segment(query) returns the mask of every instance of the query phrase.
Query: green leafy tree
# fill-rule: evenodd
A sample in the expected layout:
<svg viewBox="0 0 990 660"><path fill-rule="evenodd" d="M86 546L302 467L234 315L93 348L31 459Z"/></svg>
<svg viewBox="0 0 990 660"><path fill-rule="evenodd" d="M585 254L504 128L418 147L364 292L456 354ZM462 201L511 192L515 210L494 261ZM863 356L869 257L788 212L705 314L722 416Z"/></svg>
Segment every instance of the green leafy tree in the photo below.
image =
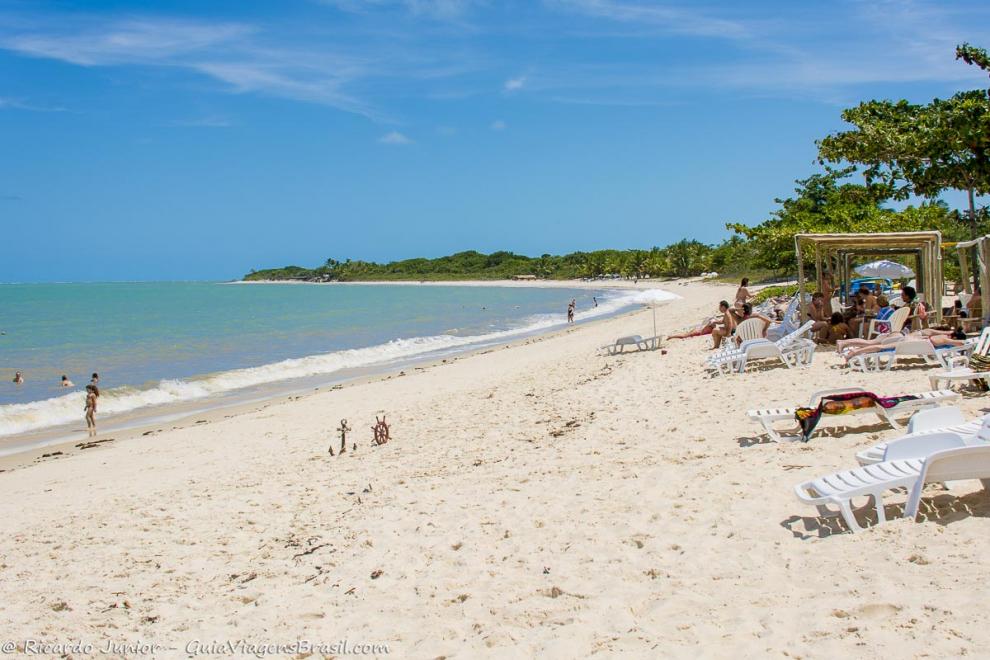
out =
<svg viewBox="0 0 990 660"><path fill-rule="evenodd" d="M976 223L975 194L990 194L990 96L986 89L959 92L948 99L935 99L929 104L913 104L906 101L869 101L842 112L842 118L856 128L828 136L818 143L820 159L824 162L847 162L862 165L868 183L885 187L893 198L905 199L912 194L933 199L947 189L969 191L969 221ZM955 57L990 72L990 61L985 50L964 44L957 48Z"/></svg>

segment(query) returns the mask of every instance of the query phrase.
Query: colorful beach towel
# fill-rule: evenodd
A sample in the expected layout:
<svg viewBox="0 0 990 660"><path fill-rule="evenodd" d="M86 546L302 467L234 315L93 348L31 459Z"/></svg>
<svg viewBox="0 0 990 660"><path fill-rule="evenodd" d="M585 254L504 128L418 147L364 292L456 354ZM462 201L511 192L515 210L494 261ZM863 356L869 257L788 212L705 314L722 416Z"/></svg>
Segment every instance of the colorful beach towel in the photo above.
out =
<svg viewBox="0 0 990 660"><path fill-rule="evenodd" d="M906 395L894 397L882 397L870 392L862 391L823 396L815 408L796 408L795 417L802 430L802 442L808 442L823 414L834 415L848 414L854 411L879 405L885 409L890 409L905 401L919 399L917 395Z"/></svg>

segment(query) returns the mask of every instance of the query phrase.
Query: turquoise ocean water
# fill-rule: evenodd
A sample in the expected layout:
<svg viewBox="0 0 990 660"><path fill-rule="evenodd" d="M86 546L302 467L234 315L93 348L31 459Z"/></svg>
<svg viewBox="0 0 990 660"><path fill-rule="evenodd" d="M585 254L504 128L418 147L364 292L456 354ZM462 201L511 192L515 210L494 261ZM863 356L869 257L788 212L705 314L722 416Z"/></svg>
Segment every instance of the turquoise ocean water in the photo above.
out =
<svg viewBox="0 0 990 660"><path fill-rule="evenodd" d="M379 285L332 285L196 283L99 283L90 284L0 284L0 437L78 422L82 415L83 389L93 371L100 373L100 417L185 401L207 400L271 384L331 382L350 370L373 369L499 342L564 325L567 302L577 299L578 321L617 312L636 304L635 293L545 288ZM77 385L69 391L58 386L63 372ZM15 370L22 371L27 382L18 386L11 383Z"/></svg>

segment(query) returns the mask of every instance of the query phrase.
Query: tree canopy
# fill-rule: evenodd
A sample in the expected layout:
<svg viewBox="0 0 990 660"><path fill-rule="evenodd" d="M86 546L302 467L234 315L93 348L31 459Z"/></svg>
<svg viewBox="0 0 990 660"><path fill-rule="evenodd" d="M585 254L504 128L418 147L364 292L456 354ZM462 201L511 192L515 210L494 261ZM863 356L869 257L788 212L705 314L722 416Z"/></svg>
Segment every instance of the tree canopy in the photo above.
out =
<svg viewBox="0 0 990 660"><path fill-rule="evenodd" d="M947 99L935 99L927 104L914 104L907 101L867 101L842 113L842 118L856 128L827 136L818 143L820 161L836 163L847 162L863 166L867 183L887 188L891 197L904 200L911 194L933 199L946 190L952 189L984 194L990 193L990 94L983 89L960 92ZM990 61L985 50L964 44L957 47L956 58L989 72Z"/></svg>

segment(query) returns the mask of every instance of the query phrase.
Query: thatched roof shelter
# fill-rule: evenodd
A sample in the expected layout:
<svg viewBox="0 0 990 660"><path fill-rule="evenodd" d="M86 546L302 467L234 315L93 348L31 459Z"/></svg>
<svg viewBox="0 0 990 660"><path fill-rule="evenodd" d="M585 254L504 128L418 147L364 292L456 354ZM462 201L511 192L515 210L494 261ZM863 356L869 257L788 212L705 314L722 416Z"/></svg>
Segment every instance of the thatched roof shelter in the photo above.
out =
<svg viewBox="0 0 990 660"><path fill-rule="evenodd" d="M833 282L840 286L841 296L845 296L854 266L851 259L872 258L883 256L904 256L913 257L918 292L921 299L930 305L937 320L941 321L941 303L943 287L941 244L941 234L937 231L914 232L841 234L795 234L795 246L798 264L798 281L802 318L805 312L805 259L814 258L817 283L820 290L825 271L834 274Z"/></svg>

